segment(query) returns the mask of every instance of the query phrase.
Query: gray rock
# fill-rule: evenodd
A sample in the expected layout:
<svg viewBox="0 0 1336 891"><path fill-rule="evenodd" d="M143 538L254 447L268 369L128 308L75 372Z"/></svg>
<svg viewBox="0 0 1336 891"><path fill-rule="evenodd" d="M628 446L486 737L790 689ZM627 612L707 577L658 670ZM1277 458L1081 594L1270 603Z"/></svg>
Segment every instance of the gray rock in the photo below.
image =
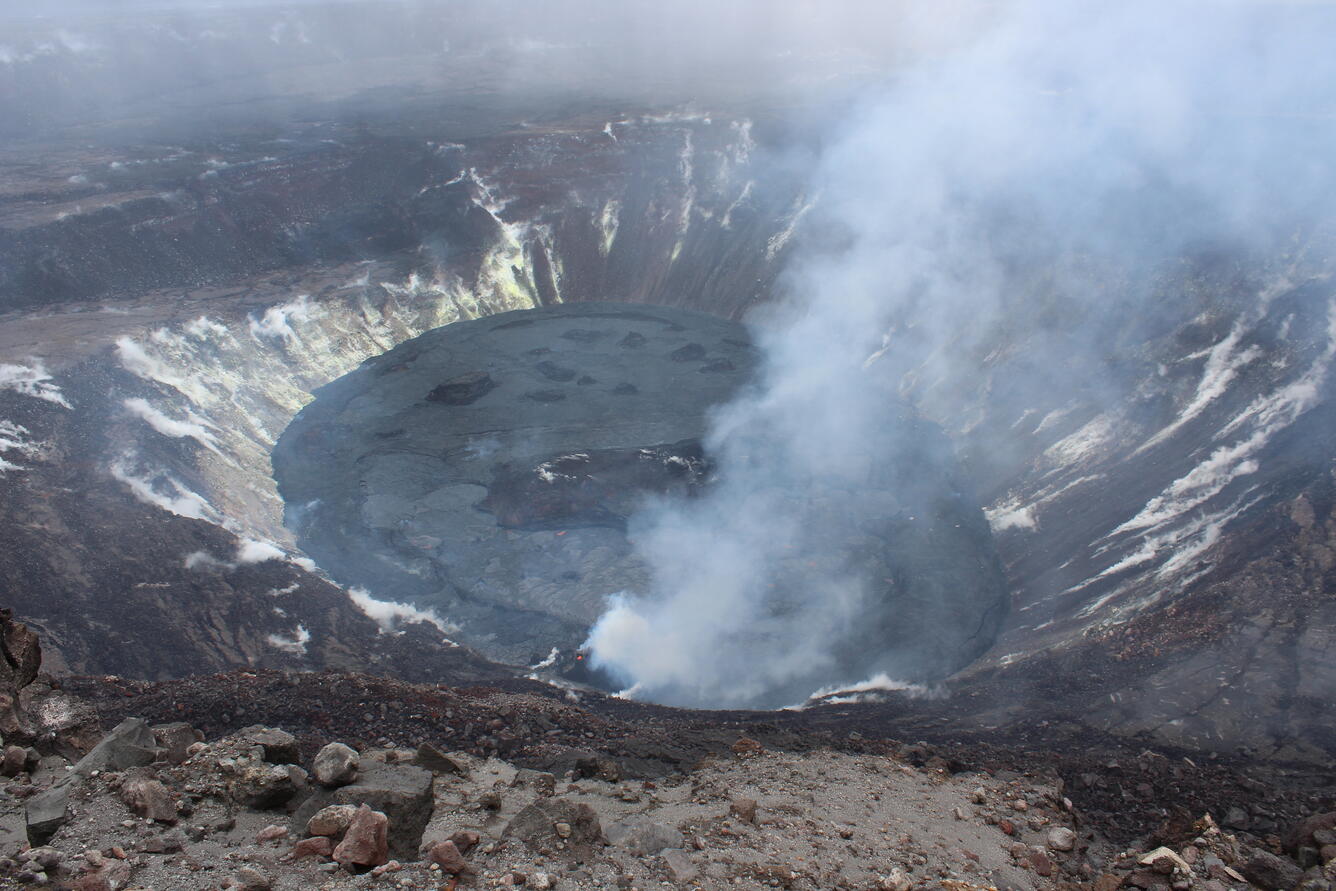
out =
<svg viewBox="0 0 1336 891"><path fill-rule="evenodd" d="M433 776L430 771L411 765L373 763L364 766L356 782L335 790L332 796L334 803L354 805L367 804L372 810L384 813L389 819L389 844L393 856L401 860L416 859L423 832L430 819L433 805L432 784Z"/></svg>
<svg viewBox="0 0 1336 891"><path fill-rule="evenodd" d="M1295 862L1260 849L1252 849L1248 851L1238 867L1239 872L1251 883L1269 891L1288 891L1296 886L1303 878L1303 871Z"/></svg>
<svg viewBox="0 0 1336 891"><path fill-rule="evenodd" d="M662 853L665 867L671 879L678 884L687 884L698 878L700 874L697 868L684 850L671 849Z"/></svg>
<svg viewBox="0 0 1336 891"><path fill-rule="evenodd" d="M252 867L243 867L237 871L232 884L241 891L270 891L272 886L269 877L262 872Z"/></svg>
<svg viewBox="0 0 1336 891"><path fill-rule="evenodd" d="M503 832L503 838L511 838L525 842L535 848L555 846L560 841L574 846L588 846L602 842L604 837L599 818L592 808L583 803L575 804L564 798L541 798L524 808L512 819ZM555 825L559 823L569 824L571 831L569 838L564 839L556 833Z"/></svg>
<svg viewBox="0 0 1336 891"><path fill-rule="evenodd" d="M667 848L680 848L684 842L684 837L679 831L671 827L655 822L644 816L635 816L608 825L605 830L606 839L612 845L624 848L639 855L654 855Z"/></svg>
<svg viewBox="0 0 1336 891"><path fill-rule="evenodd" d="M242 730L239 735L248 741L263 748L265 761L275 764L297 764L300 760L299 748L294 735L280 729L256 725Z"/></svg>
<svg viewBox="0 0 1336 891"><path fill-rule="evenodd" d="M618 783L621 778L621 772L617 763L609 758L592 754L576 761L574 767L576 778L594 778L611 783Z"/></svg>
<svg viewBox="0 0 1336 891"><path fill-rule="evenodd" d="M25 807L26 831L29 843L35 846L45 845L69 819L68 801L72 783L61 783L29 799Z"/></svg>
<svg viewBox="0 0 1336 891"><path fill-rule="evenodd" d="M262 810L282 807L295 798L307 787L305 771L295 765L260 763L246 766L234 779L230 787L230 793L233 800L247 807Z"/></svg>
<svg viewBox="0 0 1336 891"><path fill-rule="evenodd" d="M192 726L183 722L154 725L152 731L158 747L163 750L165 760L173 764L180 764L187 759L190 746L199 741L200 737Z"/></svg>
<svg viewBox="0 0 1336 891"><path fill-rule="evenodd" d="M87 778L93 771L124 770L150 764L157 758L157 743L152 731L146 722L137 718L128 718L120 723L108 734L72 768L71 774L80 778Z"/></svg>
<svg viewBox="0 0 1336 891"><path fill-rule="evenodd" d="M137 816L164 823L175 823L177 819L177 811L175 803L166 787L158 780L150 776L142 774L131 774L124 779L120 788L120 798Z"/></svg>
<svg viewBox="0 0 1336 891"><path fill-rule="evenodd" d="M324 786L333 788L348 785L356 780L360 764L358 752L343 743L333 742L322 747L313 760L313 774L316 781Z"/></svg>
<svg viewBox="0 0 1336 891"><path fill-rule="evenodd" d="M1228 809L1223 821L1225 827L1234 829L1245 830L1249 827L1251 820L1247 812L1239 807L1235 806Z"/></svg>
<svg viewBox="0 0 1336 891"><path fill-rule="evenodd" d="M1063 827L1051 829L1047 834L1047 841L1048 847L1056 851L1070 851L1074 849L1077 838L1073 830Z"/></svg>
<svg viewBox="0 0 1336 891"><path fill-rule="evenodd" d="M417 750L414 760L416 765L437 773L447 773L468 776L468 770L465 762L446 753L427 743L423 743Z"/></svg>
<svg viewBox="0 0 1336 891"><path fill-rule="evenodd" d="M25 807L26 833L31 844L40 845L49 840L69 818L69 796L76 786L95 771L124 770L150 764L156 759L158 752L155 739L146 722L135 717L123 721L107 734L82 758L70 769L69 773L51 788L29 799Z"/></svg>

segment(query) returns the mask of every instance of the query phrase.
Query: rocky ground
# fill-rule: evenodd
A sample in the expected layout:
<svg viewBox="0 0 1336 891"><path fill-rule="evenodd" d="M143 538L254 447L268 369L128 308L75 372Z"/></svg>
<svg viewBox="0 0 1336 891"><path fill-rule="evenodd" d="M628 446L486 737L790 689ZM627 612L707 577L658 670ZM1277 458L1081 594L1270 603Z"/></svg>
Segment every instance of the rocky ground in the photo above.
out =
<svg viewBox="0 0 1336 891"><path fill-rule="evenodd" d="M951 730L928 742L896 740L891 711L833 706L788 713L700 713L644 706L530 682L467 688L415 685L358 674L242 672L155 683L109 678L38 680L23 692L32 744L7 747L0 823L2 888L36 884L84 889L533 887L537 888L782 887L799 889L1138 888L1144 891L1219 891L1249 887L1327 891L1336 873L1336 781L1317 770L1155 751L1052 728L1049 750L1014 734L987 741Z"/></svg>

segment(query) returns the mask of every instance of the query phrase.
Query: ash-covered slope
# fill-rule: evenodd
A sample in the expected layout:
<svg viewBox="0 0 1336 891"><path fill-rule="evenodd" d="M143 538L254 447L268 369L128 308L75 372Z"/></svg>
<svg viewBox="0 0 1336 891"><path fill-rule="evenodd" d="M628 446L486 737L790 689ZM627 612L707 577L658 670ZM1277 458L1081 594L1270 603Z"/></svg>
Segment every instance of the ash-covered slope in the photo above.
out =
<svg viewBox="0 0 1336 891"><path fill-rule="evenodd" d="M794 192L780 198L732 177L753 148L747 122L672 117L616 119L609 133L572 126L448 144L443 134L394 143L330 123L347 148L304 139L272 144L284 157L251 165L255 144L223 146L194 158L133 163L134 154L51 156L44 172L74 162L107 201L85 206L69 181L14 167L3 268L46 270L11 286L10 301L42 307L9 314L0 328L0 468L7 545L0 552L6 600L48 635L56 655L73 670L155 676L244 664L373 666L386 637L376 627L424 618L410 607L363 599L361 609L319 578L288 540L268 458L274 441L313 390L404 340L454 321L610 290L663 303L730 299L739 307L763 292L794 224L791 216L762 208L799 206ZM380 236L358 239L341 223L308 228L301 220L322 217L333 200ZM147 190L191 193L206 193L168 209L134 197ZM115 299L60 308L74 292L88 298L116 287ZM517 189L503 195L494 173L504 170ZM60 206L57 213L28 214L35 204ZM367 182L366 169L398 171ZM422 251L394 252L402 244L421 244Z"/></svg>

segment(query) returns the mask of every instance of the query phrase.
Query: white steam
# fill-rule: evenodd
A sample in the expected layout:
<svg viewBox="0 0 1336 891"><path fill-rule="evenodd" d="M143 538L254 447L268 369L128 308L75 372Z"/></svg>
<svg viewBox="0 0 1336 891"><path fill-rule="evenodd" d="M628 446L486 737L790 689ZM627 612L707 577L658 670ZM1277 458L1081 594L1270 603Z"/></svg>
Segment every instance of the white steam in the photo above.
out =
<svg viewBox="0 0 1336 891"><path fill-rule="evenodd" d="M33 362L30 366L10 364L0 364L0 390L10 390L50 402L66 408L72 407L39 360Z"/></svg>
<svg viewBox="0 0 1336 891"><path fill-rule="evenodd" d="M365 589L357 587L348 588L348 595L353 602L362 612L379 625L382 633L394 632L400 624L428 623L434 626L443 634L450 634L459 631L458 627L442 618L432 609L422 609L406 603L376 599Z"/></svg>
<svg viewBox="0 0 1336 891"><path fill-rule="evenodd" d="M655 505L633 521L631 537L654 572L651 591L614 597L588 639L595 661L645 699L720 706L749 704L837 663L844 633L858 623L868 586L856 571L808 578L800 602L773 603L772 585L785 577L787 552L810 536L820 518L785 493L783 480L817 480L859 502L858 483L876 432L866 425L896 390L929 416L940 416L943 397L979 386L981 355L1042 336L1096 340L1094 325L1074 324L1062 336L1043 329L1046 311L1067 319L1142 310L1132 286L1110 307L1088 270L1145 268L1198 244L1244 244L1262 250L1330 207L1335 114L1327 86L1333 82L1330 16L1311 7L1248 3L1134 2L1088 5L1038 0L1000 7L995 21L966 46L920 59L871 96L828 142L811 186L815 206L794 208L797 250L780 307L753 322L766 359L760 387L717 413L706 445L719 462L720 483L697 502ZM1269 431L1309 406L1307 390L1278 405L1255 405L1239 425L1251 432L1230 449L1213 454L1130 525L1148 528L1240 473ZM1258 356L1227 341L1213 353L1187 414L1195 418ZM992 517L999 528L1027 528L1034 520L1016 505ZM1075 455L1108 433L1096 424L1060 446ZM1044 270L1046 288L1034 286L1033 271ZM1055 387L1070 372L1052 369ZM832 677L842 687L860 678Z"/></svg>

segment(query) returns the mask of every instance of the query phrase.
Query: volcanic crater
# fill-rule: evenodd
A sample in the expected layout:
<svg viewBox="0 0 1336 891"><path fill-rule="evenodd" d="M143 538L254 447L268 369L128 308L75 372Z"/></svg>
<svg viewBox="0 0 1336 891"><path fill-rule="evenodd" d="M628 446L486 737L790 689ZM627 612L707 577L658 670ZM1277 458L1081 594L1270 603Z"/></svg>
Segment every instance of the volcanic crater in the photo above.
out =
<svg viewBox="0 0 1336 891"><path fill-rule="evenodd" d="M433 610L455 626L454 637L505 663L538 664L550 652L579 650L611 595L647 596L656 581L633 539L639 511L695 497L716 483L718 470L707 446L710 415L764 372L745 326L707 314L661 306L589 302L516 311L439 328L406 342L320 389L280 438L272 454L275 473L297 541L338 582ZM819 577L847 571L875 581L858 626L830 646L842 654L835 664L811 669L758 705L798 703L819 688L854 683L882 670L923 682L940 680L988 648L1007 606L1005 584L980 507L963 494L952 450L941 431L889 396L880 423L885 428L856 497L817 479L784 479L785 468L775 468L773 484L809 523L803 541L779 567L768 598L771 613L803 599ZM631 679L594 675L612 687ZM764 629L742 628L739 635L765 634Z"/></svg>

